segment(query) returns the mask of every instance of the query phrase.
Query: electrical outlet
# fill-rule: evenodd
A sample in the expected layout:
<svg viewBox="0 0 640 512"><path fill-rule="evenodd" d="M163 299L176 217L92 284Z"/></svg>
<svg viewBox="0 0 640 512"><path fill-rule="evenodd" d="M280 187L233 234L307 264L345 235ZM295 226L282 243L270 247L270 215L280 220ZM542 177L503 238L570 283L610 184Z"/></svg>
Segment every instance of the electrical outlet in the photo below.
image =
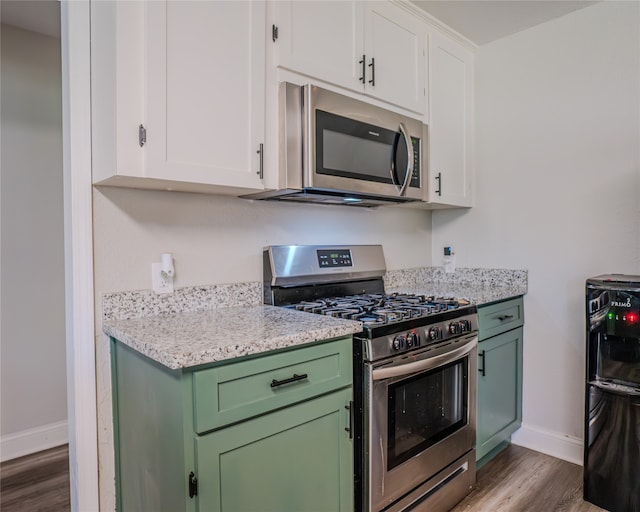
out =
<svg viewBox="0 0 640 512"><path fill-rule="evenodd" d="M163 277L161 270L161 263L152 263L152 286L154 291L158 294L164 294L173 293L174 289L173 277Z"/></svg>

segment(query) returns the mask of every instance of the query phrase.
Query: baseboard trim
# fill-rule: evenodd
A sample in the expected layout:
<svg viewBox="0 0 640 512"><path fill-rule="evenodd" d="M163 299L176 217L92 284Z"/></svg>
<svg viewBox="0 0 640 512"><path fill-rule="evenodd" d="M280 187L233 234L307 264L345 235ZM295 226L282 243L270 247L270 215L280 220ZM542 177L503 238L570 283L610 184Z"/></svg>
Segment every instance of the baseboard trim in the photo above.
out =
<svg viewBox="0 0 640 512"><path fill-rule="evenodd" d="M537 427L527 425L523 425L520 429L513 434L511 438L512 443L527 448L582 466L583 464L583 443L582 439Z"/></svg>
<svg viewBox="0 0 640 512"><path fill-rule="evenodd" d="M9 460L38 452L68 443L68 421L61 421L3 436L0 439L0 461L4 462Z"/></svg>

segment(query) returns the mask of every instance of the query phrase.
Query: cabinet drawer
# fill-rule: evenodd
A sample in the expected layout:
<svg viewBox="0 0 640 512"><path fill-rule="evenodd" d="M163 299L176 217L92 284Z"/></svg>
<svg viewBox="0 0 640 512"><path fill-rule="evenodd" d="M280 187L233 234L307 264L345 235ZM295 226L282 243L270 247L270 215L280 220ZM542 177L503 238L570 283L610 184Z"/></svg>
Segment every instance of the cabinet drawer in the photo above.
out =
<svg viewBox="0 0 640 512"><path fill-rule="evenodd" d="M352 381L352 343L351 336L334 341L195 372L193 377L194 399L194 420L196 432L201 433L235 422L255 416L350 385Z"/></svg>
<svg viewBox="0 0 640 512"><path fill-rule="evenodd" d="M479 336L479 340L486 339L510 330L523 325L524 321L523 304L522 297L478 308Z"/></svg>

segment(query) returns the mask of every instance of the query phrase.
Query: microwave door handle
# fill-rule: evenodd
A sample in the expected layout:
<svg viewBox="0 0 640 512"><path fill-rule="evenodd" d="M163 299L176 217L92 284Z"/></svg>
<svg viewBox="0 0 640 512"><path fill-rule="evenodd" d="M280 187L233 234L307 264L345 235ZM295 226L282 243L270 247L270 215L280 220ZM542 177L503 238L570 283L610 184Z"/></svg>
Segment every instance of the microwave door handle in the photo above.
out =
<svg viewBox="0 0 640 512"><path fill-rule="evenodd" d="M404 182L401 188L398 190L399 196L404 196L414 170L413 148L412 146L411 139L406 126L402 121L399 125L400 131L404 138L407 150L407 166L405 178Z"/></svg>

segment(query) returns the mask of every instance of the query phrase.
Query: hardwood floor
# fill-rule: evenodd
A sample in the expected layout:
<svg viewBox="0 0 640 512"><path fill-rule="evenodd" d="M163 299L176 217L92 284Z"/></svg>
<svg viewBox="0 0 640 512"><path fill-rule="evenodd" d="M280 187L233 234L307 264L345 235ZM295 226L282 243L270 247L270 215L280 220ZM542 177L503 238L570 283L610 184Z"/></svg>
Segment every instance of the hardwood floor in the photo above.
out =
<svg viewBox="0 0 640 512"><path fill-rule="evenodd" d="M512 444L478 471L476 488L450 512L597 512L605 510L582 500L582 467L547 455L514 445Z"/></svg>
<svg viewBox="0 0 640 512"><path fill-rule="evenodd" d="M476 488L450 512L599 512L603 510L582 500L582 467L521 447L511 445L478 472ZM0 507L3 512L66 512L70 510L69 496L68 451L66 445L37 454L6 462L1 465L1 486Z"/></svg>
<svg viewBox="0 0 640 512"><path fill-rule="evenodd" d="M65 445L35 454L8 461L1 464L0 469L0 509L4 512L66 512L70 510L68 447Z"/></svg>

